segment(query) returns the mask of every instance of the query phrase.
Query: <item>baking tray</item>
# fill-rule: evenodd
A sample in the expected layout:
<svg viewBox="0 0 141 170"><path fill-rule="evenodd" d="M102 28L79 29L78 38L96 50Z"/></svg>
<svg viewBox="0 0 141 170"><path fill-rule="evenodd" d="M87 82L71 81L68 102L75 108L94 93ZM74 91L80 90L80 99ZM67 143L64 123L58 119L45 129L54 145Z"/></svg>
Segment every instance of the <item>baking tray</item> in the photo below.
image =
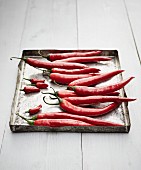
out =
<svg viewBox="0 0 141 170"><path fill-rule="evenodd" d="M31 78L43 78L43 75L47 83L49 84L49 88L41 91L46 92L52 92L52 89L50 87L53 87L55 90L64 89L68 86L63 86L61 87L56 85L50 81L46 74L44 74L44 76L42 71L30 66L23 61L20 61L18 67L18 71L16 87L12 105L11 114L9 125L12 132L48 132L46 131L53 132L98 132L96 133L104 132L102 133L110 132L114 133L118 132L123 133L128 133L130 129L130 120L129 115L128 104L124 102L119 107L113 111L103 116L95 117L98 119L105 120L117 123L123 124L123 126L93 126L89 127L83 126L84 127L74 126L54 127L32 126L27 124L26 122L16 115L17 112L24 116L25 117L29 117L28 113L23 113L27 110L40 104L42 104L42 113L49 112L61 111L59 107L60 106L51 106L47 105L43 102L43 98L44 94L40 93L32 94L24 94L24 92L20 91L26 84L29 84L29 82L23 79L24 77ZM112 58L112 60L103 62L88 64L92 67L95 67L101 69L101 72L106 72L111 71L117 69L121 69L119 60L118 51L116 50L100 50L102 51L101 56L107 56ZM39 54L39 50L24 50L22 53L22 57L30 57L37 58L40 60L46 60L45 58L41 58ZM51 53L79 51L89 51L87 50L63 50L49 49L47 50L40 50L44 56L48 53ZM96 86L100 86L107 85L113 83L118 82L122 80L122 74L120 74L103 83L101 83ZM124 88L119 91L120 92L120 96L126 96L126 94ZM46 96L48 101L50 100L50 99L48 95ZM104 104L100 104L96 106L99 107L100 106ZM90 51L93 49L89 50Z"/></svg>

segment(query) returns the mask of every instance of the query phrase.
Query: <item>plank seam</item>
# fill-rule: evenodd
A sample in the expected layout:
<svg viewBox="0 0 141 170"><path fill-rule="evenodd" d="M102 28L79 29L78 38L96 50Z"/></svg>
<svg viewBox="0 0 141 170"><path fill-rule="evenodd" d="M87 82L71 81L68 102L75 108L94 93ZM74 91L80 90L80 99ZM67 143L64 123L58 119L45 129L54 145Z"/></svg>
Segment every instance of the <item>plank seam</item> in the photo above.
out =
<svg viewBox="0 0 141 170"><path fill-rule="evenodd" d="M79 38L78 29L79 31L78 26L78 5L77 0L76 1L76 23L77 37L77 47L79 50ZM82 132L81 134L81 156L82 166L82 170L83 170L83 144L82 141L83 143L82 138Z"/></svg>
<svg viewBox="0 0 141 170"><path fill-rule="evenodd" d="M29 7L29 1L31 0L28 0L27 3L25 14L24 22L23 27L23 28L22 32L21 37L19 48L19 53L20 53L22 42L25 28L26 24L27 17L28 13L28 8L29 10L28 5Z"/></svg>
<svg viewBox="0 0 141 170"><path fill-rule="evenodd" d="M82 136L83 134L81 132L81 153L82 165L82 170L83 170L83 149Z"/></svg>
<svg viewBox="0 0 141 170"><path fill-rule="evenodd" d="M76 1L76 25L77 37L77 47L79 50L79 41L78 28L78 5L77 0Z"/></svg>
<svg viewBox="0 0 141 170"><path fill-rule="evenodd" d="M2 139L0 150L0 155L1 155L3 143L5 134L7 122L7 120L5 125L3 134Z"/></svg>
<svg viewBox="0 0 141 170"><path fill-rule="evenodd" d="M25 13L27 13L25 15L23 29L21 35L20 46L19 44L19 49L20 51L21 47L24 31L25 27L25 24L27 17L28 8L29 0L27 2L26 9ZM3 143L5 135L6 128L7 122L8 121L6 121L3 134L2 139L1 145L0 148L0 155L1 155ZM8 116L9 118L9 115Z"/></svg>
<svg viewBox="0 0 141 170"><path fill-rule="evenodd" d="M125 0L123 0L125 8L127 15L128 20L130 27L133 38L133 39L137 53L138 57L138 59L141 65L141 60L138 49L136 41L133 30L131 22L128 11L127 6Z"/></svg>

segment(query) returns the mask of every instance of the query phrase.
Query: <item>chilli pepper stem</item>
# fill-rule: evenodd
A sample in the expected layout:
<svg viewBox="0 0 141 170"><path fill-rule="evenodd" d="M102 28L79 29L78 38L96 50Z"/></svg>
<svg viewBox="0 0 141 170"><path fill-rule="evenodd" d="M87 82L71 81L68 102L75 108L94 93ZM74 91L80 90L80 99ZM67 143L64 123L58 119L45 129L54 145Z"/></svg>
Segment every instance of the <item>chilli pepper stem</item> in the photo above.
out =
<svg viewBox="0 0 141 170"><path fill-rule="evenodd" d="M26 78L22 78L25 80L31 81L29 80L31 79Z"/></svg>
<svg viewBox="0 0 141 170"><path fill-rule="evenodd" d="M48 94L56 96L56 94L47 92L40 92L43 94Z"/></svg>
<svg viewBox="0 0 141 170"><path fill-rule="evenodd" d="M13 57L11 57L10 60L14 59L12 58L16 59L20 59L24 61L26 61L26 58Z"/></svg>
<svg viewBox="0 0 141 170"><path fill-rule="evenodd" d="M56 94L56 92L54 88L53 87L49 87L53 90L54 94Z"/></svg>
<svg viewBox="0 0 141 170"><path fill-rule="evenodd" d="M30 125L34 125L34 121L33 120L29 120L18 113L15 114L17 115L26 121L28 121L26 122Z"/></svg>
<svg viewBox="0 0 141 170"><path fill-rule="evenodd" d="M25 112L25 113L29 113L29 110L28 110L26 111Z"/></svg>
<svg viewBox="0 0 141 170"><path fill-rule="evenodd" d="M53 97L49 96L51 100L52 98L53 100L57 99L57 97Z"/></svg>
<svg viewBox="0 0 141 170"><path fill-rule="evenodd" d="M32 121L37 120L37 115L34 116L28 120L34 120Z"/></svg>
<svg viewBox="0 0 141 170"><path fill-rule="evenodd" d="M58 103L49 103L45 101L45 97L47 96L44 96L43 99L44 102L49 105L57 105L61 103L63 101L57 96L56 95L56 99L58 99Z"/></svg>

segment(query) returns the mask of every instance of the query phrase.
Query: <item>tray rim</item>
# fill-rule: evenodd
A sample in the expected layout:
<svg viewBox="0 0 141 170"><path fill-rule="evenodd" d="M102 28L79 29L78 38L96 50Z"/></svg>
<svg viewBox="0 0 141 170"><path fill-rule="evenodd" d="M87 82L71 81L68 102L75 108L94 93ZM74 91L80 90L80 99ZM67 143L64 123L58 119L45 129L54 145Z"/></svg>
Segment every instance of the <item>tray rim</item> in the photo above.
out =
<svg viewBox="0 0 141 170"><path fill-rule="evenodd" d="M22 125L16 125L14 124L14 120L15 110L17 106L17 100L19 96L19 92L17 86L18 82L20 82L19 85L20 87L21 83L22 76L20 73L24 66L24 61L20 61L18 65L18 68L16 86L15 91L11 108L11 112L9 124L11 131L14 132L53 132L74 132L74 130L71 131L70 128L72 128L72 126L68 126L67 125L66 130L62 130L62 126L60 129L59 127L55 128L38 126ZM125 111L124 115L125 125L123 126L106 126L106 127L109 130L103 132L102 127L105 128L104 126L95 126L96 128L95 129L97 130L92 130L89 126L89 128L84 127L89 130L85 131L80 131L84 128L82 127L78 127L77 125L77 128L73 126L73 129L75 129L75 132L82 132L87 133L91 132L96 133L94 132L103 133L129 133L131 125L129 111L128 106L129 105L124 102L122 104L122 108L123 106ZM85 51L90 50L88 49L48 49L40 49L38 50L33 49L29 50L23 50L22 53L22 58L28 55L31 56L34 52L34 58L37 56L39 56L38 51L41 50L51 52L53 51L58 52L58 51L61 52L80 51ZM118 67L118 69L121 69L119 58L118 50L110 49L90 49L91 50L89 51L95 50L99 50L103 52L108 51L108 52L112 52L116 55L113 56L117 57ZM126 96L125 90L124 88L121 90L122 94L122 95ZM122 73L121 75L121 79L123 79ZM116 129L117 127L119 130L118 132ZM115 131L109 131L112 130L115 129ZM96 129L98 128L102 130L100 130ZM31 129L35 129L35 131L33 130ZM16 105L15 103L16 100ZM67 130L68 129L70 130ZM29 130L31 131L28 131Z"/></svg>

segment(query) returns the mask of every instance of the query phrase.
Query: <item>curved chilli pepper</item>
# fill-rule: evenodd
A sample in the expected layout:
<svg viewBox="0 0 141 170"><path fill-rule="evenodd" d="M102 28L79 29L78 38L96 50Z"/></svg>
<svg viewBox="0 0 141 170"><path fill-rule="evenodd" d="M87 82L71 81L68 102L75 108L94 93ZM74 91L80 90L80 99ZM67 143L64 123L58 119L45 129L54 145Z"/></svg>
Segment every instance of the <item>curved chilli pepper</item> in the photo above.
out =
<svg viewBox="0 0 141 170"><path fill-rule="evenodd" d="M42 126L56 127L71 126L95 126L93 125L79 120L69 119L41 119L33 120L29 120L26 118L18 114L17 115L19 116L26 121L27 121L27 122L29 125Z"/></svg>
<svg viewBox="0 0 141 170"><path fill-rule="evenodd" d="M56 73L51 73L49 76L51 80L61 84L68 84L73 81L81 78L91 77L94 75L89 74L85 74L71 75Z"/></svg>
<svg viewBox="0 0 141 170"><path fill-rule="evenodd" d="M39 126L46 126L55 127L70 126L94 126L94 125L84 122L78 120L70 119L38 119L34 121L34 125Z"/></svg>
<svg viewBox="0 0 141 170"><path fill-rule="evenodd" d="M41 93L43 94L49 94L53 95L57 97L63 98L68 97L78 97L78 96L74 91L70 90L60 90L53 93L51 93L47 92L49 93L43 92ZM118 96L119 94L119 92L110 92L112 93L105 94L103 95L114 96Z"/></svg>
<svg viewBox="0 0 141 170"><path fill-rule="evenodd" d="M100 126L124 126L121 124L115 123L103 120L91 118L91 117L76 115L71 114L64 112L51 112L47 113L40 113L35 116L34 116L30 119L34 120L41 119L72 119L79 120L84 122L89 123L93 125Z"/></svg>
<svg viewBox="0 0 141 170"><path fill-rule="evenodd" d="M79 86L69 86L69 90L70 89L74 90L77 95L82 96L88 96L97 95L101 95L113 92L118 90L122 88L131 81L134 77L131 77L118 83L113 84L108 86L99 87L95 87Z"/></svg>
<svg viewBox="0 0 141 170"><path fill-rule="evenodd" d="M64 99L58 98L59 102L58 104L59 104L61 109L69 113L78 115L87 116L99 116L104 115L117 108L121 103L117 103L117 102L110 104L109 105L104 107L105 108L85 108L77 106L76 106L72 104L66 100ZM57 105L55 104L47 103L45 100L45 96L44 95L43 99L46 104L53 105Z"/></svg>
<svg viewBox="0 0 141 170"><path fill-rule="evenodd" d="M89 68L79 69L73 69L69 70L65 69L55 68L51 69L51 71L49 72L54 73L69 74L85 74L92 73L96 73L100 71L100 69L88 67Z"/></svg>
<svg viewBox="0 0 141 170"><path fill-rule="evenodd" d="M40 105L37 106L37 107L29 109L29 110L24 113L30 113L28 114L33 115L39 112L42 107L41 103Z"/></svg>
<svg viewBox="0 0 141 170"><path fill-rule="evenodd" d="M59 53L49 54L46 56L44 56L40 54L42 57L46 58L51 61L53 61L67 58L74 57L86 57L100 55L101 53L101 51L93 51L89 52L78 52L64 53Z"/></svg>
<svg viewBox="0 0 141 170"><path fill-rule="evenodd" d="M118 74L119 74L125 70L117 70L110 72L101 74L99 75L87 78L83 78L78 80L76 80L70 83L69 86L89 86L97 84L105 81L109 79Z"/></svg>
<svg viewBox="0 0 141 170"><path fill-rule="evenodd" d="M112 60L112 58L101 56L97 57L74 57L58 60L55 61L58 62L58 61L65 62L69 62L84 63L91 63L101 61L107 61Z"/></svg>
<svg viewBox="0 0 141 170"><path fill-rule="evenodd" d="M31 58L25 58L11 57L11 60L14 58L23 60L28 64L31 66L39 68L47 68L45 69L58 68L73 69L89 67L85 65L84 64L67 62L57 62L43 61Z"/></svg>
<svg viewBox="0 0 141 170"><path fill-rule="evenodd" d="M133 98L129 98L117 96L84 96L82 97L65 97L64 99L75 105L88 104L98 103L109 102L127 102L137 100Z"/></svg>
<svg viewBox="0 0 141 170"><path fill-rule="evenodd" d="M24 89L20 89L20 91L24 91L26 94L31 93L41 92L40 91L40 89L36 87L30 86L25 86Z"/></svg>
<svg viewBox="0 0 141 170"><path fill-rule="evenodd" d="M39 83L37 82L44 83L45 81L45 80L33 78L32 79L22 78L29 81L33 84Z"/></svg>

